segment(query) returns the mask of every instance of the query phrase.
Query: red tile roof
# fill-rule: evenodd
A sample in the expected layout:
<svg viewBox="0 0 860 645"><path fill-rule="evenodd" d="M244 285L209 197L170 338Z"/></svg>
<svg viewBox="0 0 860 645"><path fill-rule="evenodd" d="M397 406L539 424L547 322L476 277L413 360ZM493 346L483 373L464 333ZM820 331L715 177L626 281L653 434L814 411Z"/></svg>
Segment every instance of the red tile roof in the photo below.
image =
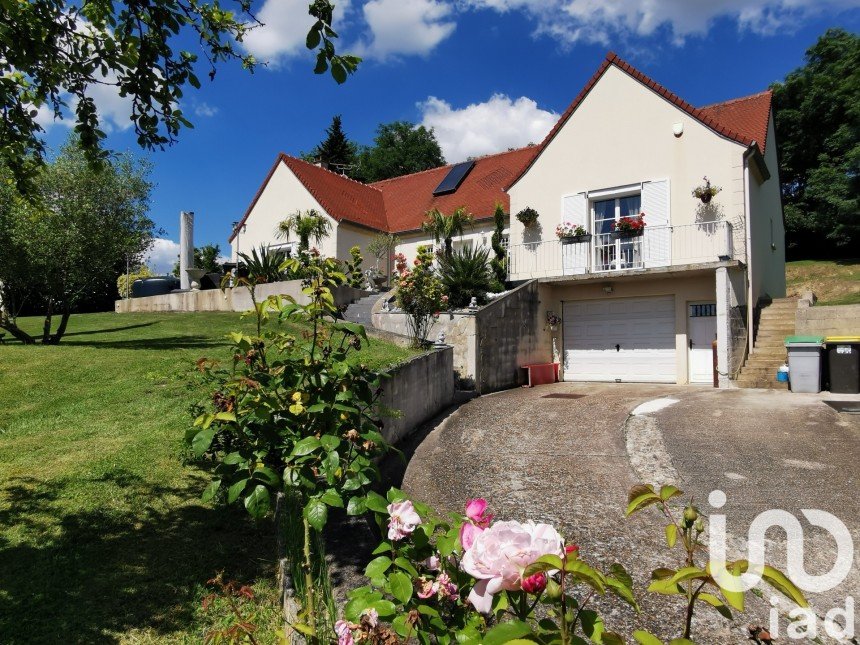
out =
<svg viewBox="0 0 860 645"><path fill-rule="evenodd" d="M333 219L381 231L404 232L419 230L428 210L435 208L448 213L464 205L478 220L492 217L496 203L501 203L508 213L510 203L507 191L532 165L545 146L549 144L610 66L615 66L722 136L747 146L756 145L760 154L765 150L772 100L772 91L698 108L693 106L610 52L600 67L569 106L541 144L475 159L475 166L454 193L434 197L433 191L450 169L450 165L366 185L296 158L280 153L237 228L246 221L278 165L284 162ZM230 241L236 236L233 230Z"/></svg>
<svg viewBox="0 0 860 645"><path fill-rule="evenodd" d="M537 145L478 158L475 165L454 193L434 196L433 191L444 178L453 165L450 165L413 174L377 182L370 185L382 192L390 232L402 232L418 230L425 219L427 211L436 208L446 214L464 205L478 220L492 217L496 204L501 203L507 213L510 205L509 197L504 188L531 160L538 152Z"/></svg>
<svg viewBox="0 0 860 645"><path fill-rule="evenodd" d="M702 108L696 108L623 60L614 53L609 51L604 61L579 94L566 109L559 120L540 145L541 150L550 143L610 66L615 66L722 136L748 146L755 143L762 153L764 149L770 114L771 93L767 91L757 95ZM507 185L506 189L510 188L531 166L539 154L535 157L514 180Z"/></svg>

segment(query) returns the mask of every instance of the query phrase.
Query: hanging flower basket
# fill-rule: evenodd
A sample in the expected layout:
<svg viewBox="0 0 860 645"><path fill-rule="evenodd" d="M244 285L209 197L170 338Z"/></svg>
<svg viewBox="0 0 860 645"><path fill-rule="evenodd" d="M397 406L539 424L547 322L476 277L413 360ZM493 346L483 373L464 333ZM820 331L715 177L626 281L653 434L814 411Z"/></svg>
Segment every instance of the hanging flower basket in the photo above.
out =
<svg viewBox="0 0 860 645"><path fill-rule="evenodd" d="M638 237L643 235L645 226L645 214L641 213L637 216L626 216L621 218L612 224L612 235L613 239L622 239Z"/></svg>
<svg viewBox="0 0 860 645"><path fill-rule="evenodd" d="M521 222L525 227L529 227L533 225L537 220L539 216L538 212L532 208L528 207L520 211L516 216L517 220Z"/></svg>
<svg viewBox="0 0 860 645"><path fill-rule="evenodd" d="M692 191L692 195L706 204L710 203L713 197L717 195L722 190L720 186L712 186L706 175L704 178L705 183L697 187Z"/></svg>

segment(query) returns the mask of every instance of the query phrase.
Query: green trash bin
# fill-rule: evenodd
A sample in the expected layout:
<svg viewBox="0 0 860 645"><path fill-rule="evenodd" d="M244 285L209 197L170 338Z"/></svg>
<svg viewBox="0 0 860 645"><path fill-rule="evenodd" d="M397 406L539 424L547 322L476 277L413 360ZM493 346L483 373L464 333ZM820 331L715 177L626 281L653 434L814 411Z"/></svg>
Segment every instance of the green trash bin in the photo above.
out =
<svg viewBox="0 0 860 645"><path fill-rule="evenodd" d="M828 363L828 371L831 393L844 393L855 394L860 393L860 336L829 336L825 340Z"/></svg>
<svg viewBox="0 0 860 645"><path fill-rule="evenodd" d="M801 393L819 393L821 389L821 381L822 371L821 367L822 351L824 344L824 336L790 336L785 339L788 356L790 388L792 392Z"/></svg>

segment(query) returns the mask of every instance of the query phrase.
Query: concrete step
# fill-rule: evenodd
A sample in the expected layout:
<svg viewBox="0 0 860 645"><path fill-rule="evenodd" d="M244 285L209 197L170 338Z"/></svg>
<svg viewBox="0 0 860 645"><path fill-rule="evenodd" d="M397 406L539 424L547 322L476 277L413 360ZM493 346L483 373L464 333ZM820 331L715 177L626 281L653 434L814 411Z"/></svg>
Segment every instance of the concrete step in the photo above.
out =
<svg viewBox="0 0 860 645"><path fill-rule="evenodd" d="M744 377L742 374L735 382L738 387L748 389L748 388L782 390L789 390L788 383L776 381L775 379L764 379Z"/></svg>
<svg viewBox="0 0 860 645"><path fill-rule="evenodd" d="M745 365L742 369L740 375L743 376L753 376L757 378L774 378L781 364L782 363L766 365Z"/></svg>

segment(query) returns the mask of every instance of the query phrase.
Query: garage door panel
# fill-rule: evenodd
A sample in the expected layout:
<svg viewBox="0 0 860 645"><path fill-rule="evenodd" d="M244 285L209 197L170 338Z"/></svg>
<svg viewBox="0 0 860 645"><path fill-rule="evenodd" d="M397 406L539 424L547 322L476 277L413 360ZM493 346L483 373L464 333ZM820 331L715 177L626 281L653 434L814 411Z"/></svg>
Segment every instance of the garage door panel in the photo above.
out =
<svg viewBox="0 0 860 645"><path fill-rule="evenodd" d="M646 298L633 298L565 303L563 309L565 380L672 382L676 381L674 302L673 296Z"/></svg>

